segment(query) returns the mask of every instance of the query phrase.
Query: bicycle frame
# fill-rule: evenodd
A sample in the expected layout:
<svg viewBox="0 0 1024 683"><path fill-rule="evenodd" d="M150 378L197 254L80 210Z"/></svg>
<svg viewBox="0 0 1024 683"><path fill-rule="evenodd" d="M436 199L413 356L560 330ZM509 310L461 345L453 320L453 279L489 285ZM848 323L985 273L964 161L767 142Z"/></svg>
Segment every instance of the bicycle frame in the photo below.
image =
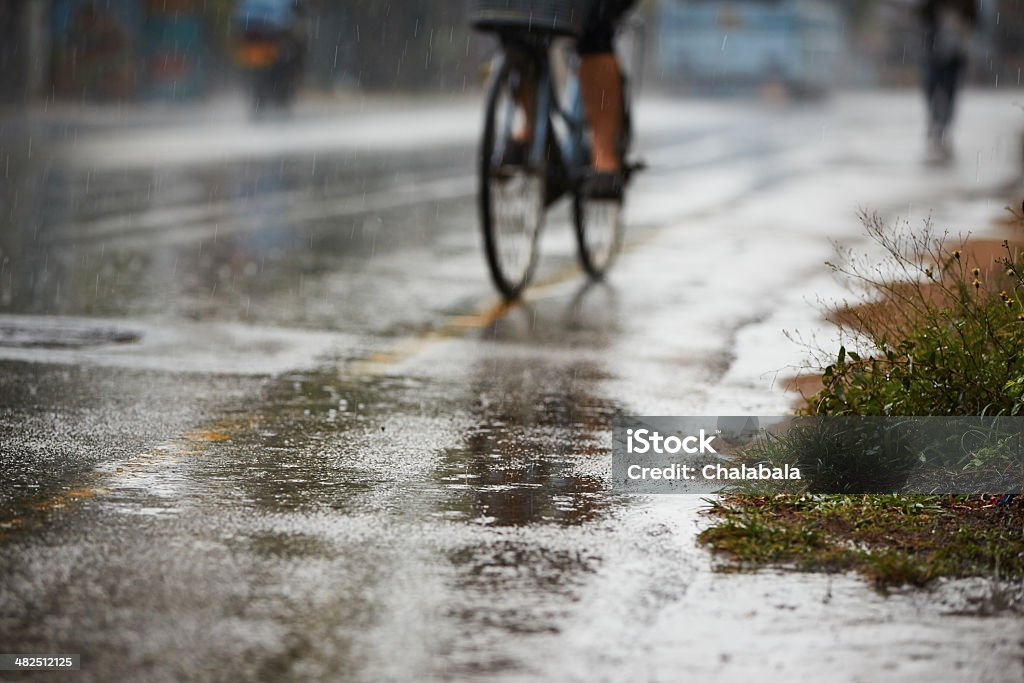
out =
<svg viewBox="0 0 1024 683"><path fill-rule="evenodd" d="M529 147L528 162L531 168L545 167L547 172L548 190L546 204L551 204L581 181L589 163L589 151L586 138L586 122L581 96L577 69L571 67L563 91L565 100L568 104L568 111L562 107L552 73L550 51L554 48L549 40L529 40L521 38L503 38L503 50L498 59L522 61L523 65L517 70L521 79L529 70L534 72L533 88L536 95L533 136ZM512 138L511 124L514 119L510 110L505 118L506 128L500 137L503 142ZM561 137L555 124L556 119L564 122L568 134ZM499 158L505 151L496 146L495 153ZM508 106L513 107L519 104L510 102ZM549 153L555 149L557 154Z"/></svg>

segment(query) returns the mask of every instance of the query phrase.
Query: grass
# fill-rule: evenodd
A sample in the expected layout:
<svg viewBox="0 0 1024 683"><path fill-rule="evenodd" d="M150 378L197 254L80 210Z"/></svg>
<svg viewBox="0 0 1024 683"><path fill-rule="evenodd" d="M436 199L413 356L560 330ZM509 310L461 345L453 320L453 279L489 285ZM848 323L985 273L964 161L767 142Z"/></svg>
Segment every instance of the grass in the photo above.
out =
<svg viewBox="0 0 1024 683"><path fill-rule="evenodd" d="M882 588L898 585L924 586L939 577L1024 578L1024 502L1020 496L1006 505L994 505L992 496L898 495L912 469L923 462L932 466L925 490L973 490L997 481L1019 491L1023 464L1016 440L1005 439L998 430L976 430L969 435L951 420L949 437L958 439L958 449L933 449L954 455L939 458L927 450L908 452L898 439L868 439L883 445L872 451L858 447L858 431L876 426L812 421L807 429L762 437L745 456L756 461L797 464L811 477L802 489L767 497L754 484L710 504L715 525L699 534L699 541L731 559L735 568L777 563L806 571L857 571ZM979 259L964 240L952 244L948 234L937 234L929 223L920 231L886 225L876 216L863 216L867 233L884 255L882 260L845 253L843 263L829 265L853 287L854 299L831 306L830 317L841 332L838 353L812 349L823 385L800 413L811 416L1024 416L1024 251L1004 241L999 256ZM821 495L814 491L848 491L846 495Z"/></svg>
<svg viewBox="0 0 1024 683"><path fill-rule="evenodd" d="M986 576L1007 579L1024 577L1024 502L1019 498L1007 505L995 505L983 498L885 495L818 495L806 494L769 497L733 495L712 503L709 513L716 518L716 525L701 532L698 540L729 558L735 567L769 564L787 565L802 571L859 572L881 588L902 585L924 586L938 577Z"/></svg>
<svg viewBox="0 0 1024 683"><path fill-rule="evenodd" d="M862 216L867 234L884 256L879 260L844 252L840 264L828 264L850 284L855 298L831 306L830 317L837 325L844 342L831 358L818 354L824 388L808 400L807 415L1024 415L1024 252L1004 240L1000 255L976 257L965 240L952 240L947 233L938 234L930 224L915 232L906 225L888 226L876 216Z"/></svg>

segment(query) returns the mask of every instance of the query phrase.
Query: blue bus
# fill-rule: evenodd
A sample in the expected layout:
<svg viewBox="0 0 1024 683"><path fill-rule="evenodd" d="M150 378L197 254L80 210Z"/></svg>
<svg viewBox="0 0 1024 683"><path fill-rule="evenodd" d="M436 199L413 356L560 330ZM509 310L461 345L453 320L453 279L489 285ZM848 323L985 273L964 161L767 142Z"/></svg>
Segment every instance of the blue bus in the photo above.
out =
<svg viewBox="0 0 1024 683"><path fill-rule="evenodd" d="M843 14L833 3L821 0L659 0L657 10L657 42L655 61L662 80L700 90L732 91L768 83L777 83L798 94L818 94L828 92L836 82L844 45Z"/></svg>

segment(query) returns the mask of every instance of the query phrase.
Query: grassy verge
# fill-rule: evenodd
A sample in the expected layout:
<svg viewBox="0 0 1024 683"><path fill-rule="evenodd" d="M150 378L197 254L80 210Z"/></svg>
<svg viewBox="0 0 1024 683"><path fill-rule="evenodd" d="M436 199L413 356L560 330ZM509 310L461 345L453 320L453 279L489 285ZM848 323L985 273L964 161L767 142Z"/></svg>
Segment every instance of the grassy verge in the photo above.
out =
<svg viewBox="0 0 1024 683"><path fill-rule="evenodd" d="M842 333L838 353L823 351L814 359L822 382L801 413L814 416L1024 415L1024 250L1005 241L997 254L978 259L969 242L955 242L927 226L921 231L891 228L872 215L863 217L868 234L886 256L881 260L848 254L834 270L851 284L855 299L835 305L829 315ZM814 495L806 490L899 491L899 483L877 478L879 473L894 472L923 455L899 451L864 453L810 429L798 437L767 439L750 456L759 461L804 463L817 479L802 490L772 497L752 491L727 496L710 508L716 524L700 534L700 541L731 559L734 569L768 563L815 571L859 571L881 587L903 584L922 586L939 577L1024 578L1024 504L1020 498L998 505L994 496L850 495ZM1022 454L997 440L982 439L953 461L940 463L952 482L965 486L971 478L985 473L984 481L1019 482Z"/></svg>
<svg viewBox="0 0 1024 683"><path fill-rule="evenodd" d="M1024 576L1024 505L1019 498L1002 507L982 498L880 495L851 496L840 495L728 496L712 505L710 512L716 519L716 525L703 531L698 538L726 556L734 569L765 564L787 565L803 571L859 571L881 588L905 584L922 586L939 577L991 576L1010 579Z"/></svg>
<svg viewBox="0 0 1024 683"><path fill-rule="evenodd" d="M1018 415L1024 413L1024 249L1006 240L996 251L979 252L970 241L938 232L928 223L918 231L905 224L890 227L875 216L863 216L866 233L882 258L842 252L840 262L828 265L850 286L851 298L831 306L827 315L838 327L842 340L837 353L818 348L813 361L821 370L823 389L809 399L805 413L821 415Z"/></svg>

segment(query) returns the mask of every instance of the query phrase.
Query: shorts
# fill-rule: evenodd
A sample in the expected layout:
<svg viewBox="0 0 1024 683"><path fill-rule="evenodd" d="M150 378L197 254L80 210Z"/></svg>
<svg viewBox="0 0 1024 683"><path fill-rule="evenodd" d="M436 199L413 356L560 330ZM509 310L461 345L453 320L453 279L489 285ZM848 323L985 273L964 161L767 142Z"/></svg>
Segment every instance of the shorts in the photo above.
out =
<svg viewBox="0 0 1024 683"><path fill-rule="evenodd" d="M584 23L583 29L577 44L577 50L580 55L609 53L613 51L613 41L618 23L622 17L634 4L636 0L594 0L590 8L588 16Z"/></svg>

